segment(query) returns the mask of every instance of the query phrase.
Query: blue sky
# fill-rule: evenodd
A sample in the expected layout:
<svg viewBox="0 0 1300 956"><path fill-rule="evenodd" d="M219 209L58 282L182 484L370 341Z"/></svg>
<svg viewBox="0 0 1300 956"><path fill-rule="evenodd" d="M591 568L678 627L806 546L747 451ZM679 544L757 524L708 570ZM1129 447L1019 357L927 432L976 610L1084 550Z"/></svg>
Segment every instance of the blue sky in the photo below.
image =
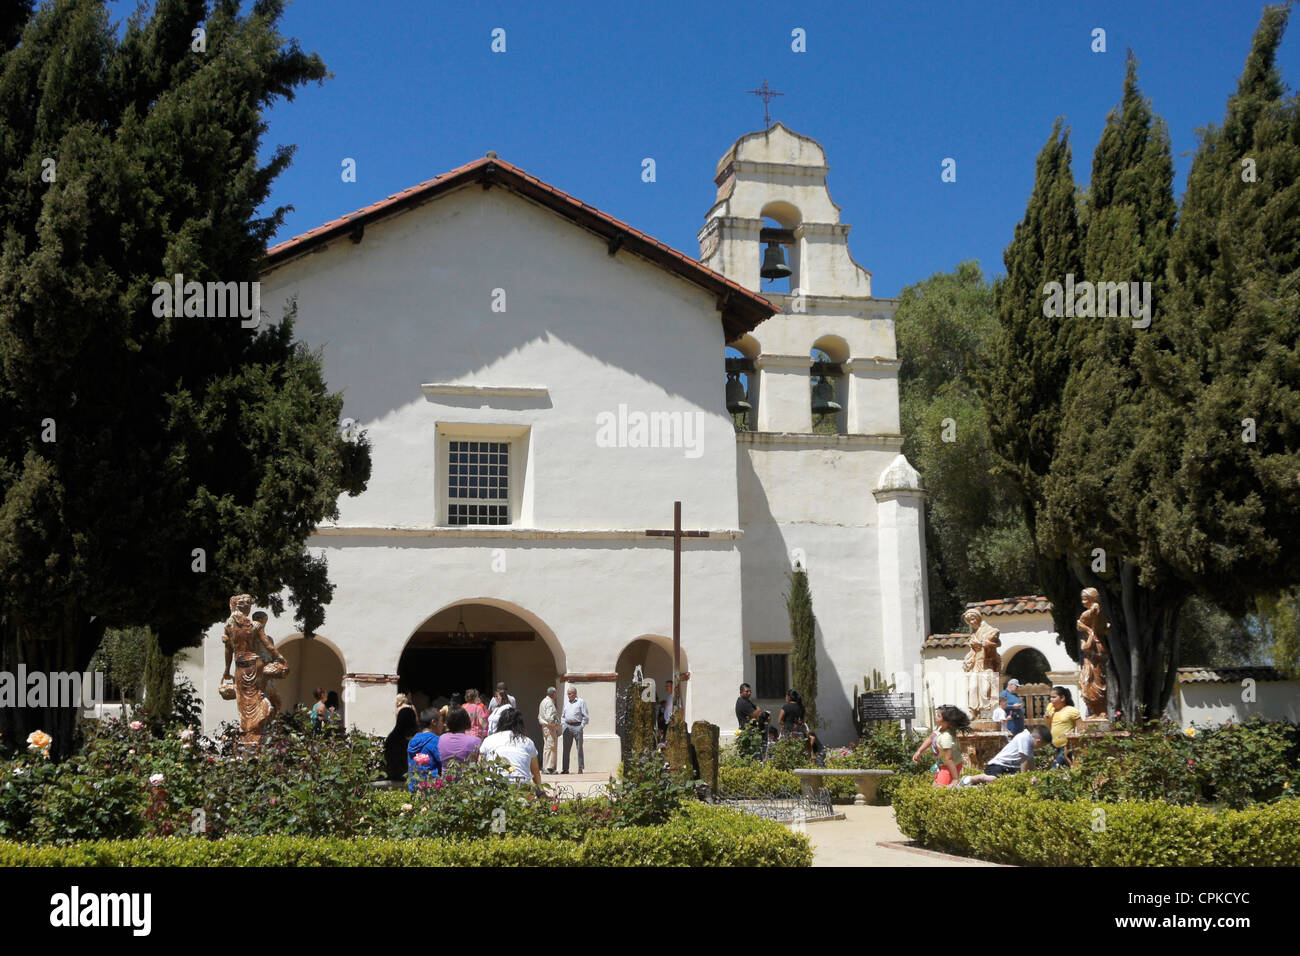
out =
<svg viewBox="0 0 1300 956"><path fill-rule="evenodd" d="M299 0L289 6L281 31L322 56L335 77L272 109L266 145L298 144L293 166L276 182L272 201L295 206L277 239L284 239L483 155L488 150L692 256L699 255L695 237L713 200L715 163L737 137L763 127L762 103L744 92L766 81L786 95L773 101L773 118L820 141L828 152L830 193L841 208L855 258L874 274L873 292L882 297L968 258L978 258L989 275L1003 271L1001 256L1031 189L1034 159L1059 115L1071 126L1076 180L1084 183L1106 114L1120 98L1126 46L1138 55L1141 88L1169 125L1181 196L1198 126L1221 121L1264 4L1252 0L1157 2L1018 2L774 3L514 3L448 4L391 0ZM1288 87L1300 83L1300 16L1294 15L1278 61ZM943 158L957 159L957 183L939 181ZM357 183L341 182L342 158L357 160ZM491 30L506 29L506 53L490 52ZM657 183L641 182L641 161L656 159ZM791 30L806 30L807 53L791 52ZM1092 29L1105 28L1107 52L1091 52Z"/></svg>

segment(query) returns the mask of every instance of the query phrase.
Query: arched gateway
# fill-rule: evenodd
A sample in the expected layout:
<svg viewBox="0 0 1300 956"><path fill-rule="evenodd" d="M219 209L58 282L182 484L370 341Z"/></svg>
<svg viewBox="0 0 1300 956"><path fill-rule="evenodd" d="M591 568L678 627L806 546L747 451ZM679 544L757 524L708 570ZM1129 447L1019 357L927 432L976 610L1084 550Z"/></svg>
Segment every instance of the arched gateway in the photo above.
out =
<svg viewBox="0 0 1300 956"><path fill-rule="evenodd" d="M454 692L463 696L469 688L478 689L486 704L497 682L504 680L528 722L529 731L540 747L541 737L536 718L537 707L548 686L559 686L565 667L563 650L552 631L538 618L523 608L497 599L475 598L449 604L423 621L409 637L397 662L397 691L409 695L418 710L432 703L441 707Z"/></svg>

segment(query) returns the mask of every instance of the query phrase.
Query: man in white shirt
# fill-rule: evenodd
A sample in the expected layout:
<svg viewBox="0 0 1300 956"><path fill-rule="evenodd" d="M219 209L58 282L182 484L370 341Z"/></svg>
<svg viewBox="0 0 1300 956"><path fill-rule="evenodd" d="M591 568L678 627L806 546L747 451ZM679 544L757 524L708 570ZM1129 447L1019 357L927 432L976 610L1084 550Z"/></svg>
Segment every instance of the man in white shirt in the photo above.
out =
<svg viewBox="0 0 1300 956"><path fill-rule="evenodd" d="M566 686L567 700L563 708L562 718L563 732L563 774L569 774L571 746L576 739L578 754L578 773L583 773L585 768L583 752L583 730L589 721L589 716L585 700L577 696L577 688L570 684Z"/></svg>
<svg viewBox="0 0 1300 956"><path fill-rule="evenodd" d="M1044 726L1036 726L1016 734L1009 743L988 762L983 774L963 776L960 781L961 786L968 786L992 782L1000 776L1013 774L1028 770L1033 766L1034 752L1037 747L1051 739L1051 730Z"/></svg>
<svg viewBox="0 0 1300 956"><path fill-rule="evenodd" d="M549 687L539 707L538 719L541 726L544 740L543 759L545 774L556 774L557 756L557 742L561 727L560 715L556 700L556 687Z"/></svg>
<svg viewBox="0 0 1300 956"><path fill-rule="evenodd" d="M501 705L499 698L500 692L505 692L509 706L516 707L516 701L514 697L508 694L506 682L500 681L496 686L496 692L489 704L488 709L489 715Z"/></svg>

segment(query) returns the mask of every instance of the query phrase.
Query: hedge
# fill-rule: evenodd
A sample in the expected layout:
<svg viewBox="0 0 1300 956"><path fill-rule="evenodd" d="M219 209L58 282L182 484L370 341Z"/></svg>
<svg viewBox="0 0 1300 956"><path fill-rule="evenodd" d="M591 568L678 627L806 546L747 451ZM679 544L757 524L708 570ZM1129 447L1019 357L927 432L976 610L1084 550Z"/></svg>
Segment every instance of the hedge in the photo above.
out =
<svg viewBox="0 0 1300 956"><path fill-rule="evenodd" d="M797 796L801 791L800 779L791 772L761 765L724 765L719 767L718 788L720 795L731 798Z"/></svg>
<svg viewBox="0 0 1300 956"><path fill-rule="evenodd" d="M639 827L593 831L578 843L519 836L460 841L317 837L232 837L213 841L194 838L150 838L115 841L93 841L57 846L35 846L0 840L0 866L485 866L811 866L812 852L807 838L771 821L720 807L689 805L684 814L659 827Z"/></svg>
<svg viewBox="0 0 1300 956"><path fill-rule="evenodd" d="M1048 800L997 783L978 788L937 788L925 781L909 781L899 788L893 803L899 829L923 847L1001 863L1050 866L1300 866L1300 800L1286 800L1241 811L1143 801L1112 803Z"/></svg>

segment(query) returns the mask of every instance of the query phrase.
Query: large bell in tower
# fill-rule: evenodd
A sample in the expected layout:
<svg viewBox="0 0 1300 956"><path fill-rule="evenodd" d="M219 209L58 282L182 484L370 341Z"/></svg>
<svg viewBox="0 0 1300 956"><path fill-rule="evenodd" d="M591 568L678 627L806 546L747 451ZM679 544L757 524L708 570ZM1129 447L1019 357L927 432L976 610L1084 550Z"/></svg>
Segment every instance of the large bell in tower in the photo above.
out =
<svg viewBox="0 0 1300 956"><path fill-rule="evenodd" d="M774 279L787 278L792 275L792 270L786 262L784 251L779 243L769 242L765 250L763 262L760 275L765 279Z"/></svg>
<svg viewBox="0 0 1300 956"><path fill-rule="evenodd" d="M834 401L834 387L832 381L825 376L821 376L819 382L813 387L812 400L812 411L814 415L820 416L839 413L843 407Z"/></svg>
<svg viewBox="0 0 1300 956"><path fill-rule="evenodd" d="M746 400L746 391L744 385L740 380L740 372L728 372L726 387L726 405L729 413L735 415L751 411L751 404Z"/></svg>

